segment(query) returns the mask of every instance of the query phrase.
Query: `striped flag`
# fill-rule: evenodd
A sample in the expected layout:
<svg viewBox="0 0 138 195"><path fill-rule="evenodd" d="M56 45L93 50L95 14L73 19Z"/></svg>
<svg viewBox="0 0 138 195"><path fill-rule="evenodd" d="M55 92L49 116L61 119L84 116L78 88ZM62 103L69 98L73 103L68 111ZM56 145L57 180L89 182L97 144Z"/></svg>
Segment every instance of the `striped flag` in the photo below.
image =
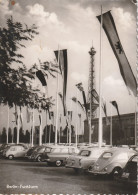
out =
<svg viewBox="0 0 138 195"><path fill-rule="evenodd" d="M130 65L126 56L120 40L118 35L117 30L115 25L114 20L112 16L110 10L102 15L103 21L103 28L106 34L111 46L116 57L118 62L121 74L126 85L129 90L133 92L134 96L136 96L136 89L137 87L136 80L133 73ZM101 15L97 17L99 21L100 23L101 21Z"/></svg>
<svg viewBox="0 0 138 195"><path fill-rule="evenodd" d="M62 75L63 79L63 103L64 109L65 111L66 104L66 96L67 82L68 66L67 55L67 51L65 48L64 50L54 51L57 61L58 61L58 56L59 58L59 65L60 71ZM64 111L64 117L66 114Z"/></svg>

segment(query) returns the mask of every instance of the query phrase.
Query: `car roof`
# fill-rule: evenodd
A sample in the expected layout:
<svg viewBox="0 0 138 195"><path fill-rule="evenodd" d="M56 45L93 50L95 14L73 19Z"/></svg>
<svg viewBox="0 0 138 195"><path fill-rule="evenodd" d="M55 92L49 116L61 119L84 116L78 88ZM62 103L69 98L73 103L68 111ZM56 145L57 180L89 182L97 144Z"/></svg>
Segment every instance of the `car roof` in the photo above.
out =
<svg viewBox="0 0 138 195"><path fill-rule="evenodd" d="M121 148L117 147L119 148L111 148L105 151L106 152L118 153L123 152L136 152L132 149L126 148L119 147Z"/></svg>

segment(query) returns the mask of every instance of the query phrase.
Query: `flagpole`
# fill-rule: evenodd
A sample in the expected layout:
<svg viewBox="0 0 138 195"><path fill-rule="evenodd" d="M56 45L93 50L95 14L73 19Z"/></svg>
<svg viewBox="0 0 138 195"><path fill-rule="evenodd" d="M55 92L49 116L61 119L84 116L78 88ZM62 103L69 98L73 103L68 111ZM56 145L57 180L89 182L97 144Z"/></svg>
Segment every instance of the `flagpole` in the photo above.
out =
<svg viewBox="0 0 138 195"><path fill-rule="evenodd" d="M100 67L99 74L100 72L99 79L99 127L98 138L99 148L101 148L102 144L102 135L103 137L102 133L103 135L102 128L102 56L103 58L102 53L102 40L103 42L102 37L102 27L103 23L102 10L102 5L101 8L101 18L100 33Z"/></svg>
<svg viewBox="0 0 138 195"><path fill-rule="evenodd" d="M92 108L91 102L92 104L91 99L91 92L90 93L90 112L89 125L89 146L91 143L91 125L92 113L91 114L92 110L91 112ZM91 91L91 89L89 90ZM91 85L91 84L90 83L90 85Z"/></svg>
<svg viewBox="0 0 138 195"><path fill-rule="evenodd" d="M135 97L135 146L137 146L137 97Z"/></svg>
<svg viewBox="0 0 138 195"><path fill-rule="evenodd" d="M46 122L45 135L45 144L46 142L47 138L46 140L47 136L47 108L46 110Z"/></svg>
<svg viewBox="0 0 138 195"><path fill-rule="evenodd" d="M7 145L9 141L8 137L9 125L9 105L7 105Z"/></svg>
<svg viewBox="0 0 138 195"><path fill-rule="evenodd" d="M58 108L59 110L58 105L59 107L58 102L58 98L59 84L59 76L57 71L57 88L56 101L56 123L55 136L55 145L57 145L57 138L58 124ZM58 47L58 68L59 66L59 62L60 54L59 45Z"/></svg>
<svg viewBox="0 0 138 195"><path fill-rule="evenodd" d="M77 101L76 103L76 148L77 146L77 141L78 143L77 137L78 131L78 127L77 123L78 121L77 122L78 116L78 103ZM77 100L78 102L78 91L76 87L76 94Z"/></svg>
<svg viewBox="0 0 138 195"><path fill-rule="evenodd" d="M34 142L33 138L34 132L34 107L33 110L33 114L32 127L32 148L34 144L33 142Z"/></svg>
<svg viewBox="0 0 138 195"><path fill-rule="evenodd" d="M112 147L112 103L111 105L111 111L110 124L110 144Z"/></svg>
<svg viewBox="0 0 138 195"><path fill-rule="evenodd" d="M30 119L30 146L31 144L31 134L32 126L32 122L31 124L32 121Z"/></svg>
<svg viewBox="0 0 138 195"><path fill-rule="evenodd" d="M39 145L42 145L42 111L41 109L40 118L41 122L40 126L39 137Z"/></svg>

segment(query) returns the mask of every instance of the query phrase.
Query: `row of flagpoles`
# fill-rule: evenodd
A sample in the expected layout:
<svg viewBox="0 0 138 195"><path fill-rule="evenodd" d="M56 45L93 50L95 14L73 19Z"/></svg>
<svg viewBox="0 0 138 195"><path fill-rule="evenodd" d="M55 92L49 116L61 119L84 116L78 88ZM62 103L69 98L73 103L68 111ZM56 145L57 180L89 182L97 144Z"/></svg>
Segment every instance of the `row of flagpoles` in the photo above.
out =
<svg viewBox="0 0 138 195"><path fill-rule="evenodd" d="M121 75L130 93L131 90L134 96L136 96L136 90L137 86L135 77L134 76L130 65L128 61L120 41L114 21L110 11L107 12L103 14L102 11L102 7L101 10L101 15L96 17L100 23L100 67L99 90L99 97L98 95L96 91L96 90L92 92L94 94L92 94L95 98L99 107L99 130L98 137L99 147L101 147L103 142L102 137L103 132L102 127L102 108L106 117L107 115L106 110L106 106L103 102L102 97L102 65L103 57L102 52L103 48L102 41L102 29L104 29L112 49L115 55L119 65ZM55 144L57 144L57 138L59 122L59 95L61 99L63 107L64 116L66 120L67 127L69 130L69 134L67 137L69 144L71 144L71 116L67 110L66 100L66 96L68 75L68 68L67 51L66 49L62 50L61 51L58 47L58 51L54 51L59 69L61 75L63 80L63 89L61 94L59 91L59 73L57 73L57 80L56 103L56 111L55 140ZM80 106L85 113L86 115L86 119L88 119L88 110L85 93L81 83L80 83L76 85L76 86L82 94L83 100L83 105L78 99L78 91L76 91L76 97L71 98L76 104L76 121L77 121L78 115L78 106ZM36 73L36 75L40 80L43 86L47 89L47 83L42 71L38 70ZM40 109L39 114L40 122L39 143L41 146L42 142L42 112ZM17 119L17 143L19 143L19 116ZM32 136L34 132L34 127L35 123L34 118L34 108L32 112L33 113L32 124ZM76 146L78 142L77 134L78 136L78 123L76 122L75 128L76 134ZM120 117L118 106L116 102L117 101L112 101L112 105L117 108L118 117ZM111 128L110 141L112 145L112 117L111 119ZM7 134L8 135L9 117L9 107L8 110ZM48 97L48 93L46 90L45 94L45 98L50 98ZM18 113L17 116L21 115L21 109ZM89 142L91 142L91 134L90 132L89 137L90 137ZM90 105L91 110L94 105ZM33 135L32 137L32 146L33 144ZM90 127L89 131L91 132L91 124ZM47 117L47 110L46 112L46 119ZM8 136L7 137L7 144L8 142ZM48 113L50 112L48 109ZM70 113L72 112L71 110ZM91 116L90 119L91 121Z"/></svg>

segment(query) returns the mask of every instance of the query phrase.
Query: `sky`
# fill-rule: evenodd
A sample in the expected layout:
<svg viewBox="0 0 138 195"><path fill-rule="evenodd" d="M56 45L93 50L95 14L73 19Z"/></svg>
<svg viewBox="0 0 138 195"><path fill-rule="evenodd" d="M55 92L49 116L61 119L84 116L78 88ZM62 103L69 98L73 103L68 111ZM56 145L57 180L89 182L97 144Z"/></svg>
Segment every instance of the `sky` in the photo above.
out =
<svg viewBox="0 0 138 195"><path fill-rule="evenodd" d="M133 4L131 0L86 0L29 0L25 1L21 0L15 0L15 4L12 6L12 0L0 0L0 27L6 27L6 19L12 15L15 21L19 21L30 26L34 24L38 27L39 34L30 42L25 42L26 48L20 49L20 53L24 55L23 61L29 69L34 63L38 64L38 58L42 61L54 61L55 57L53 52L59 48L62 49L67 49L68 55L68 72L67 95L67 106L68 110L73 110L74 114L74 126L76 119L76 104L71 101L71 97L78 95L78 100L82 101L82 96L75 86L77 83L82 82L86 95L88 94L88 84L90 60L89 50L92 46L96 49L95 62L95 87L98 93L99 91L99 86L100 42L100 24L96 17L96 16L101 14L101 5L104 12L111 10L121 42L133 72L136 76L136 5ZM129 94L124 82L121 76L118 63L107 38L103 31L103 56L102 79L102 95L106 102L107 108L107 115L110 116L111 112L111 106L110 102L115 100L118 104L120 114L132 113L135 112L135 100L134 96ZM48 77L48 95L56 98L57 79ZM0 120L1 128L7 124L7 107L0 106ZM78 110L82 115L82 131L83 129L83 121L85 118L85 114L79 107ZM43 91L40 82L36 79L35 83L37 87ZM63 114L61 103L59 99L59 113ZM12 114L14 110L10 109L10 125L13 118ZM62 80L60 77L60 90L62 93ZM113 115L117 115L115 108L112 108ZM36 125L38 125L38 114L36 114ZM25 120L25 108L24 110L24 122ZM18 65L13 64L13 68Z"/></svg>

